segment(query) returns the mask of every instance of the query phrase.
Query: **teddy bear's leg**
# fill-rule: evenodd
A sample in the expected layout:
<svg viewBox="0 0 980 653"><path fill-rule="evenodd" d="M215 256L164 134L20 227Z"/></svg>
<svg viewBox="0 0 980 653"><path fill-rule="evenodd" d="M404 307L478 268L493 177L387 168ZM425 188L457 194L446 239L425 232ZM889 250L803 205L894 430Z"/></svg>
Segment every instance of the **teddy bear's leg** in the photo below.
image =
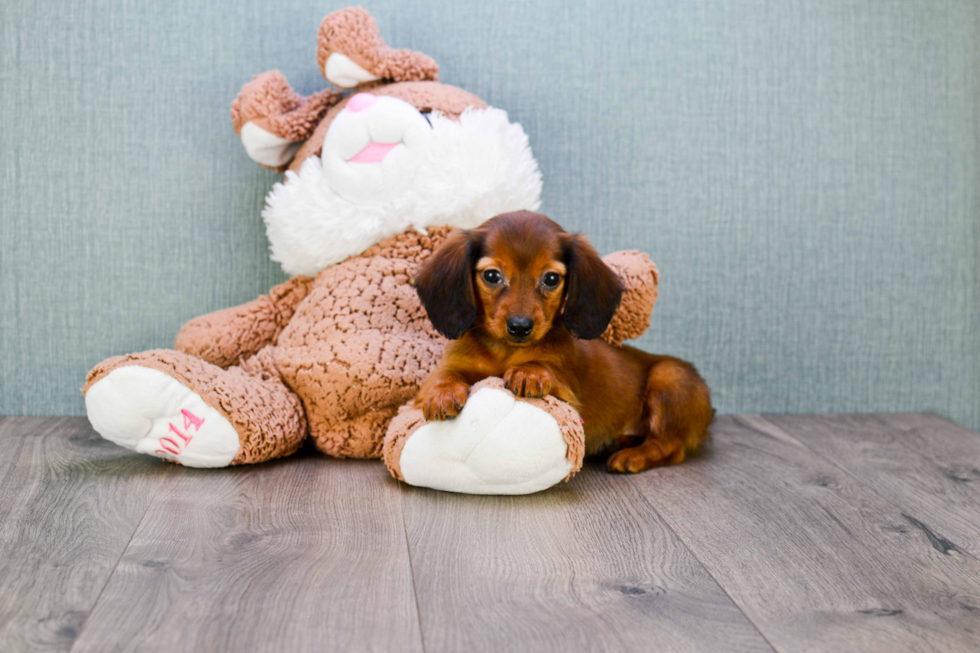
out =
<svg viewBox="0 0 980 653"><path fill-rule="evenodd" d="M157 350L111 358L96 366L89 374L84 391L88 417L94 429L105 438L128 449L173 461L192 467L218 467L263 461L293 453L301 444L307 433L305 414L298 397L285 386L276 372L269 347L239 366L225 370L183 353L167 350Z"/></svg>
<svg viewBox="0 0 980 653"><path fill-rule="evenodd" d="M585 450L584 430L578 413L568 404L550 396L543 399L518 398L505 389L502 379L490 378L475 385L461 413L454 419L436 422L425 422L421 411L410 404L403 406L388 428L383 451L384 462L393 476L410 484L442 490L474 494L528 494L542 490L569 478L581 468Z"/></svg>
<svg viewBox="0 0 980 653"><path fill-rule="evenodd" d="M263 166L281 168L289 164L304 141L308 139L330 107L338 103L343 95L338 91L327 89L304 98L291 89L286 79L277 69L256 76L243 86L231 109L231 115L235 133L240 137L249 157Z"/></svg>
<svg viewBox="0 0 980 653"><path fill-rule="evenodd" d="M388 47L384 42L374 20L367 11L359 7L341 9L328 15L321 24L318 36L318 63L325 78L338 88L353 88L359 85L383 79L396 82L438 80L438 66L431 58L421 53L405 49L397 50Z"/></svg>
<svg viewBox="0 0 980 653"><path fill-rule="evenodd" d="M331 423L328 427L311 430L311 438L315 447L320 451L330 456L370 459L381 458L383 440L387 427L397 412L397 406L388 406L372 407L362 414L343 420Z"/></svg>
<svg viewBox="0 0 980 653"><path fill-rule="evenodd" d="M335 457L379 458L386 428L400 405L414 397L420 385L442 355L444 341L412 333L394 334L356 327L360 318L355 315L351 321L353 328L321 339L312 345L305 339L287 340L277 348L276 364L286 384L302 395L312 441L321 452ZM373 308L380 313L395 307L377 306ZM398 319L396 310L391 312L391 320ZM364 289L365 296L372 291Z"/></svg>

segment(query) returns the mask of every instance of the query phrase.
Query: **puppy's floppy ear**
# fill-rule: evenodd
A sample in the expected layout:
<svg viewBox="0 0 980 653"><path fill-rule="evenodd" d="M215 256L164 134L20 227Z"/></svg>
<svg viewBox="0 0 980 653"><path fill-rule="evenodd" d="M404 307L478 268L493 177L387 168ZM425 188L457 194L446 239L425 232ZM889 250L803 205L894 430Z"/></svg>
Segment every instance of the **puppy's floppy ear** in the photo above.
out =
<svg viewBox="0 0 980 653"><path fill-rule="evenodd" d="M449 339L458 339L474 324L477 312L472 282L473 269L480 253L480 238L471 231L458 231L451 234L443 244L426 260L414 279L416 290L429 318L437 330Z"/></svg>
<svg viewBox="0 0 980 653"><path fill-rule="evenodd" d="M581 339L595 339L605 331L616 312L624 290L621 280L603 261L596 251L581 234L562 234L564 262L566 266L566 297L562 321L572 335Z"/></svg>

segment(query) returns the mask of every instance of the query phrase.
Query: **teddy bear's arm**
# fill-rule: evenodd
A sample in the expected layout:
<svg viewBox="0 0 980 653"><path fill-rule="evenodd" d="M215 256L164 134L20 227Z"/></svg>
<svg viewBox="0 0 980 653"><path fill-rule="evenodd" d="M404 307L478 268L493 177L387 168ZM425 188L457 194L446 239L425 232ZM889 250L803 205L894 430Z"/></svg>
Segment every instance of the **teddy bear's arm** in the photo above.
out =
<svg viewBox="0 0 980 653"><path fill-rule="evenodd" d="M243 86L231 109L233 128L240 138L250 158L266 167L283 168L289 164L304 141L310 137L328 109L338 103L342 97L342 92L326 89L305 98L292 90L284 76L277 69L256 76Z"/></svg>
<svg viewBox="0 0 980 653"><path fill-rule="evenodd" d="M180 329L175 341L175 349L191 355L223 368L236 364L253 355L269 344L274 344L282 330L289 322L297 306L307 295L314 279L307 277L295 277L275 287L267 294L245 304L213 312L191 320Z"/></svg>
<svg viewBox="0 0 980 653"><path fill-rule="evenodd" d="M650 316L658 295L658 287L659 277L657 268L647 255L636 251L620 251L609 254L603 259L618 275L623 283L625 290L616 313L606 330L601 337L612 345L620 346L624 341L637 338L643 334L650 325Z"/></svg>

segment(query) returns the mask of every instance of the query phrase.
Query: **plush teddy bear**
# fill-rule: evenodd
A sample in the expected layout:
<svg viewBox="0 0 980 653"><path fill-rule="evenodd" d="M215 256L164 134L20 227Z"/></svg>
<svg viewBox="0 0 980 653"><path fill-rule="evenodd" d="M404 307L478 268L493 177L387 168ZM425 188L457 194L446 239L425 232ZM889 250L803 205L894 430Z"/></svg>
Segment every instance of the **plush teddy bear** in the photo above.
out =
<svg viewBox="0 0 980 653"><path fill-rule="evenodd" d="M318 63L323 74L335 87L358 87L354 94L327 90L302 99L277 71L261 74L245 85L232 107L232 122L249 156L262 165L286 170L286 179L269 193L263 214L274 258L293 278L251 302L196 318L179 330L174 350L155 350L111 358L95 366L83 388L89 420L101 436L130 449L194 467L215 467L260 462L294 453L309 436L320 451L338 457L378 458L382 455L394 475L414 484L468 492L521 493L542 489L570 476L581 464L584 448L581 424L573 409L556 399L517 400L492 379L475 388L463 414L451 423L425 425L408 403L441 357L445 342L428 321L409 279L452 228L471 228L502 212L539 207L541 177L522 128L469 92L437 82L438 66L423 54L385 47L368 12L356 7L330 14L319 27ZM622 276L627 289L622 305L604 337L617 344L644 332L656 294L656 267L642 254L622 251L605 259Z"/></svg>

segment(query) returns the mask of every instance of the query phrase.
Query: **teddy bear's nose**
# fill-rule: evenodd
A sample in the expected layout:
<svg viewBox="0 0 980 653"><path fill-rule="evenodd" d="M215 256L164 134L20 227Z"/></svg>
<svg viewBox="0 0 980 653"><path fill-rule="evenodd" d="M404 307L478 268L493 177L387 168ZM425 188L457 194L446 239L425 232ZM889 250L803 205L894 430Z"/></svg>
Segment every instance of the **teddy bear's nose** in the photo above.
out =
<svg viewBox="0 0 980 653"><path fill-rule="evenodd" d="M352 96L345 107L348 110L356 113L365 110L374 104L378 99L378 97L369 93L359 93Z"/></svg>

